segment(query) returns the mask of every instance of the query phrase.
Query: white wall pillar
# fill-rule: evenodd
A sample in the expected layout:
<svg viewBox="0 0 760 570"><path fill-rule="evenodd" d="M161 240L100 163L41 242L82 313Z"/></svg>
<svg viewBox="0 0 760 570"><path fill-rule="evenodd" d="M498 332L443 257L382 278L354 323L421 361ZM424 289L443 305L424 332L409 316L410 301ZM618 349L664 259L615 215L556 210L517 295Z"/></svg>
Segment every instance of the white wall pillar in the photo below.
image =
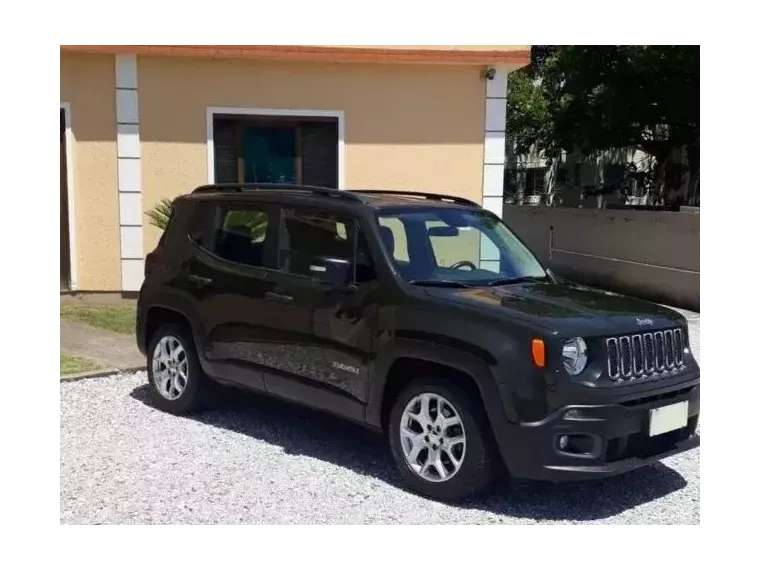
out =
<svg viewBox="0 0 760 570"><path fill-rule="evenodd" d="M502 218L503 212L504 179L506 152L507 81L508 67L492 67L494 74L492 79L485 78L485 115L482 202L483 208L492 212ZM484 237L481 243L481 267L498 271L499 263L498 250Z"/></svg>
<svg viewBox="0 0 760 570"><path fill-rule="evenodd" d="M136 55L115 55L116 92L117 148L121 266L121 287L123 291L130 292L139 291L144 275L141 178L137 66Z"/></svg>

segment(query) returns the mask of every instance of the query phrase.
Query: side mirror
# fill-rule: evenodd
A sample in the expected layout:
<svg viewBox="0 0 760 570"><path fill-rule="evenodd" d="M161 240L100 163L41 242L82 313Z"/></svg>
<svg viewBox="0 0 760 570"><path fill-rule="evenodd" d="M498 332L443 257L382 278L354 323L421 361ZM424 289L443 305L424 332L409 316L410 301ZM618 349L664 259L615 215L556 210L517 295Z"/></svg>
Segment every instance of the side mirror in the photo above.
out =
<svg viewBox="0 0 760 570"><path fill-rule="evenodd" d="M338 288L348 286L353 278L352 265L348 259L332 257L315 258L309 265L309 271L315 279Z"/></svg>

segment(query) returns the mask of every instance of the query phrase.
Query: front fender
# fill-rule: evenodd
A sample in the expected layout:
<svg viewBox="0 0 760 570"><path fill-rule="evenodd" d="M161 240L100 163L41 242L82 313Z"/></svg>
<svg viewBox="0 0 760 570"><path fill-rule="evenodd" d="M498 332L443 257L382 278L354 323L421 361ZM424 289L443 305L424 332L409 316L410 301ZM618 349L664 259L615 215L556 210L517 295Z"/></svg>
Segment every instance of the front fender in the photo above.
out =
<svg viewBox="0 0 760 570"><path fill-rule="evenodd" d="M366 423L376 428L382 428L383 397L389 372L393 364L400 358L413 358L453 368L473 378L479 392L491 426L500 448L502 447L500 439L508 430L509 418L514 417L514 410L510 402L503 401L490 366L480 358L456 348L418 340L404 339L395 339L386 344L372 365L370 371L370 382L366 415Z"/></svg>

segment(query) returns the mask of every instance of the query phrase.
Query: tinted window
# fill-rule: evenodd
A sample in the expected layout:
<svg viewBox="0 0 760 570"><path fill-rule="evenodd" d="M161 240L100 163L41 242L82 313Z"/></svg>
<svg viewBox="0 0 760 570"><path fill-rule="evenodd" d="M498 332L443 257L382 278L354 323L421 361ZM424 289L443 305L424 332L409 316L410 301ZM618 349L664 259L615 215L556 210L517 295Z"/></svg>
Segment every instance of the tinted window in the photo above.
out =
<svg viewBox="0 0 760 570"><path fill-rule="evenodd" d="M311 266L319 264L319 260L325 258L339 258L354 263L354 245L357 229L355 221L351 219L332 214L288 209L284 209L281 230L280 265L283 270L300 275L314 276ZM367 281L374 278L374 270L363 236L359 236L357 251L358 264L356 274L357 281Z"/></svg>
<svg viewBox="0 0 760 570"><path fill-rule="evenodd" d="M215 254L230 261L253 266L267 266L265 251L267 244L267 231L269 216L266 208L220 207L215 222L215 226L212 238L212 248Z"/></svg>
<svg viewBox="0 0 760 570"><path fill-rule="evenodd" d="M408 250L406 236L406 230L401 219L389 216L380 218L379 222L381 226L381 237L390 254L396 261L409 262Z"/></svg>
<svg viewBox="0 0 760 570"><path fill-rule="evenodd" d="M334 215L284 209L281 233L280 266L283 270L296 274L312 276L312 272L309 268L318 260L325 257L334 257L346 259L353 259L353 243L348 234L349 220L340 219Z"/></svg>
<svg viewBox="0 0 760 570"><path fill-rule="evenodd" d="M172 223L175 218L175 208L173 207L168 214L165 226L161 235L159 239L158 245L162 246L166 244L169 232L172 228Z"/></svg>
<svg viewBox="0 0 760 570"><path fill-rule="evenodd" d="M177 206L183 208L176 213L187 217L187 233L192 240L206 249L213 250L213 245L212 239L215 228L211 222L215 213L215 208L211 207L205 203L191 202L183 203L178 201Z"/></svg>

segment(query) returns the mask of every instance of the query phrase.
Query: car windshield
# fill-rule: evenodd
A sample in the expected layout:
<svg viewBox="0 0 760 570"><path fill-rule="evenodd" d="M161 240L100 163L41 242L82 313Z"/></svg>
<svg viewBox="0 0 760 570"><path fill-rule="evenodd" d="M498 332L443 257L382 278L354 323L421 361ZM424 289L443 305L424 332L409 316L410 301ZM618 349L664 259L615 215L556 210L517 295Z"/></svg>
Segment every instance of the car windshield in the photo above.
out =
<svg viewBox="0 0 760 570"><path fill-rule="evenodd" d="M530 280L544 280L548 278L542 266L534 256L499 218L489 212L445 207L425 208L408 208L385 209L378 212L377 217L383 245L402 277L407 281L421 285L494 285Z"/></svg>

